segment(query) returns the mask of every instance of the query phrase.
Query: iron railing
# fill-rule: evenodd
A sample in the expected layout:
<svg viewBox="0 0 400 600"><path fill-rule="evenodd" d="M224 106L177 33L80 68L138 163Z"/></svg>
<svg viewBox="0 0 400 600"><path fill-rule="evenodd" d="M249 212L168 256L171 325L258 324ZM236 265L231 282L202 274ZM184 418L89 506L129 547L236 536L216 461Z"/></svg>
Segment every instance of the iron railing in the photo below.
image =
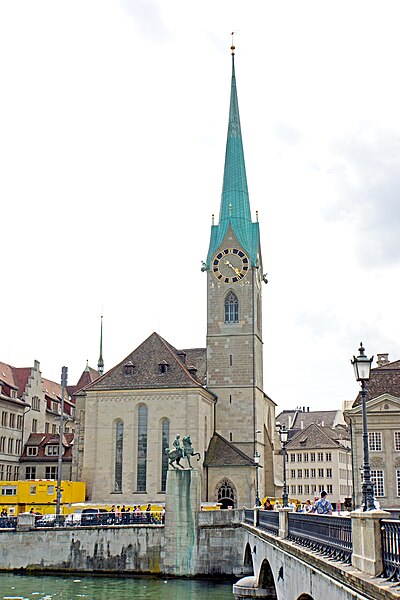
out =
<svg viewBox="0 0 400 600"><path fill-rule="evenodd" d="M244 522L251 525L254 525L254 510L252 509L244 509Z"/></svg>
<svg viewBox="0 0 400 600"><path fill-rule="evenodd" d="M15 516L9 516L5 517L0 517L0 529L14 529L15 531L17 524L17 517Z"/></svg>
<svg viewBox="0 0 400 600"><path fill-rule="evenodd" d="M279 513L276 511L272 511L258 510L258 527L266 531L275 535L278 535L279 531Z"/></svg>
<svg viewBox="0 0 400 600"><path fill-rule="evenodd" d="M352 547L352 539L351 518L347 517L343 517L290 513L288 515L288 539L320 553L347 563L351 563Z"/></svg>
<svg viewBox="0 0 400 600"><path fill-rule="evenodd" d="M400 581L400 521L390 520L381 520L382 544L383 576L393 581Z"/></svg>

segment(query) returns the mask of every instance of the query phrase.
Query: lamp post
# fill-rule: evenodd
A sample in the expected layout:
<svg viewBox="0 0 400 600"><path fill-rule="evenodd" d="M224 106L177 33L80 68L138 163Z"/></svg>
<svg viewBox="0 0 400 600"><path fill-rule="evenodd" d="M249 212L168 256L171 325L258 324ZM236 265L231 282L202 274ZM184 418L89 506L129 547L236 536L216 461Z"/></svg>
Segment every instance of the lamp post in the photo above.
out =
<svg viewBox="0 0 400 600"><path fill-rule="evenodd" d="M62 470L62 459L63 445L62 441L63 435L64 402L65 389L67 385L68 368L64 366L62 367L61 378L62 391L60 416L59 437L58 462L57 483L56 506L56 520L57 524L61 524L60 514L61 500L61 492Z"/></svg>
<svg viewBox="0 0 400 600"><path fill-rule="evenodd" d="M371 480L371 474L369 458L368 430L367 423L366 396L366 383L370 377L371 365L373 357L369 359L364 352L365 350L361 342L358 357L353 356L351 363L353 365L356 379L361 383L362 414L363 436L363 455L362 478L362 487L363 511L375 510L374 497L374 489Z"/></svg>
<svg viewBox="0 0 400 600"><path fill-rule="evenodd" d="M258 472L260 459L260 455L256 449L254 456L254 461L256 468L256 491L255 506L257 507L261 506L261 504L259 496L259 487Z"/></svg>
<svg viewBox="0 0 400 600"><path fill-rule="evenodd" d="M288 439L289 432L286 428L284 424L282 425L279 424L279 429L278 429L283 455L283 494L282 492L283 507L286 508L288 507L288 497L286 477L286 467L287 457L286 446Z"/></svg>

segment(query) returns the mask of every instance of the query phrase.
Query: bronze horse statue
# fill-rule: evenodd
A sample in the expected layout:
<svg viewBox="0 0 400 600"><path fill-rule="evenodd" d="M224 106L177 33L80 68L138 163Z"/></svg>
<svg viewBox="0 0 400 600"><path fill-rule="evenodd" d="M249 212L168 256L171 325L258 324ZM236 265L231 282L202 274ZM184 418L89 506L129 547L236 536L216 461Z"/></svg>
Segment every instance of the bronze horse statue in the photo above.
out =
<svg viewBox="0 0 400 600"><path fill-rule="evenodd" d="M175 449L172 450L168 448L165 449L165 453L168 457L169 464L172 468L177 469L177 467L184 468L180 463L182 458L186 458L189 468L193 469L190 459L191 456L197 456L197 461L199 461L201 457L199 452L194 452L192 446L192 442L189 435L182 438L183 447L174 442ZM177 465L175 467L174 463Z"/></svg>

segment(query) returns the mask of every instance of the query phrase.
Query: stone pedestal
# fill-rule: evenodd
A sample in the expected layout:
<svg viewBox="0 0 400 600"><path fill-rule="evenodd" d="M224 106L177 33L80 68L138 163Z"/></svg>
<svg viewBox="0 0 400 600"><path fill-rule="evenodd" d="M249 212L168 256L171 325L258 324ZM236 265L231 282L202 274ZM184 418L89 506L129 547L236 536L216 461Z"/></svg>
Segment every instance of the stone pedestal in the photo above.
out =
<svg viewBox="0 0 400 600"><path fill-rule="evenodd" d="M380 519L388 519L392 516L388 512L379 510L368 511L356 510L351 513L352 525L352 542L353 546L352 559L352 565L361 571L372 576L377 576L383 571L382 556L382 546L380 524Z"/></svg>
<svg viewBox="0 0 400 600"><path fill-rule="evenodd" d="M22 513L18 515L17 520L17 531L24 531L31 530L35 528L35 515L30 513Z"/></svg>
<svg viewBox="0 0 400 600"><path fill-rule="evenodd" d="M197 521L200 508L200 487L199 474L197 470L169 470L167 474L165 522L164 572L170 574L178 576L187 576L194 575L197 561Z"/></svg>

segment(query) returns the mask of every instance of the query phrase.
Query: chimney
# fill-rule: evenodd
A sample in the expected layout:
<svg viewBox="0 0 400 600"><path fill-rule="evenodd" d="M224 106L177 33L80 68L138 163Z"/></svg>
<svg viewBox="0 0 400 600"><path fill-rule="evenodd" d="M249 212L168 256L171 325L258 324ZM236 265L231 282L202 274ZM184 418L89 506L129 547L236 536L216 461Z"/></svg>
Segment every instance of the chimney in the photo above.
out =
<svg viewBox="0 0 400 600"><path fill-rule="evenodd" d="M378 367L381 367L389 364L388 353L378 353L377 356L377 363Z"/></svg>

